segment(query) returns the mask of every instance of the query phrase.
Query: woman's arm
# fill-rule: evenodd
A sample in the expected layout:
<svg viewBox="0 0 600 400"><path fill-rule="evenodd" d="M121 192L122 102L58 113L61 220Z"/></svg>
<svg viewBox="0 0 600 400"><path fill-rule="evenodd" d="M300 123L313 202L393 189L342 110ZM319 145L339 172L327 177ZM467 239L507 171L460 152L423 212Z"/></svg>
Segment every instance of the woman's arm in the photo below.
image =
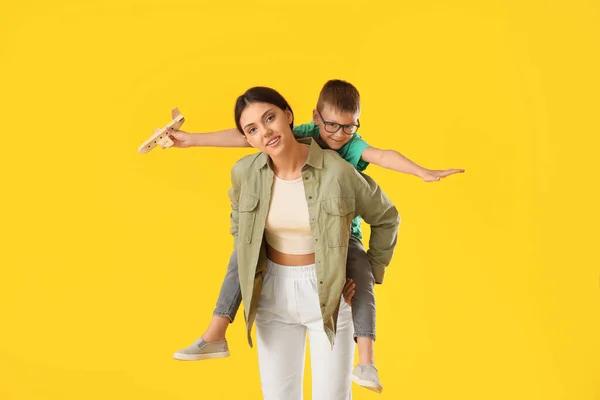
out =
<svg viewBox="0 0 600 400"><path fill-rule="evenodd" d="M228 190L228 195L231 202L231 208L230 221L231 223L230 232L234 237L234 248L237 249L237 245L239 222L239 201L242 177L242 171L238 161L233 167L231 171L231 179L232 187Z"/></svg>
<svg viewBox="0 0 600 400"><path fill-rule="evenodd" d="M378 185L368 176L356 171L354 177L356 188L355 201L356 214L360 215L371 227L371 232L369 244L369 248L367 252L372 266L376 283L382 283L384 278L385 269L390 263L397 240L397 235L400 219L396 208Z"/></svg>

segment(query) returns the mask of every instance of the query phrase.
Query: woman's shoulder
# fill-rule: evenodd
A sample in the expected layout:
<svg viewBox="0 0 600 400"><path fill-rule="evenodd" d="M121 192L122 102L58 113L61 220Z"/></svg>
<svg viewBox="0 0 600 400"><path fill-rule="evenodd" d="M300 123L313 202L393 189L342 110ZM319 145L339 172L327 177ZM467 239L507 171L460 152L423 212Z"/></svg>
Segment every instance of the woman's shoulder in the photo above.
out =
<svg viewBox="0 0 600 400"><path fill-rule="evenodd" d="M357 172L354 167L348 162L341 157L337 151L326 149L328 150L323 150L324 154L323 160L323 164L324 168L328 171L334 171L335 173L339 173L348 174L354 176Z"/></svg>
<svg viewBox="0 0 600 400"><path fill-rule="evenodd" d="M251 167L262 161L261 158L264 154L260 152L259 153L251 154L243 157L234 164L232 168L232 174L241 175L247 171L251 170Z"/></svg>

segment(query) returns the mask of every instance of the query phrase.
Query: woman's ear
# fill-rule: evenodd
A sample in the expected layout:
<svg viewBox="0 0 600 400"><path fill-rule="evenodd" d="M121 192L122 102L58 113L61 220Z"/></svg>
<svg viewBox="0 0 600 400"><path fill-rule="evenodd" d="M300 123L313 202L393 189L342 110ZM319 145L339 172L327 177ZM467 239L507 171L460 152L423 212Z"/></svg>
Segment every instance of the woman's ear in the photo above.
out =
<svg viewBox="0 0 600 400"><path fill-rule="evenodd" d="M293 124L294 118L294 116L291 110L287 109L285 111L288 122L288 124Z"/></svg>

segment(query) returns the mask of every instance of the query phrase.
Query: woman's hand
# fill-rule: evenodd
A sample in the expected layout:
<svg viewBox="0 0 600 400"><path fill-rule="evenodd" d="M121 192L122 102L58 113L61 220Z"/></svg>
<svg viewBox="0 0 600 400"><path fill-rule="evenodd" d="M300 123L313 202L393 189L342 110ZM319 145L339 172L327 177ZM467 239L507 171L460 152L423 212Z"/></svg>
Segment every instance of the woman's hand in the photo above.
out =
<svg viewBox="0 0 600 400"><path fill-rule="evenodd" d="M348 306L351 306L351 302L353 297L355 293L355 284L353 280L348 278L344 286L343 291L344 300Z"/></svg>

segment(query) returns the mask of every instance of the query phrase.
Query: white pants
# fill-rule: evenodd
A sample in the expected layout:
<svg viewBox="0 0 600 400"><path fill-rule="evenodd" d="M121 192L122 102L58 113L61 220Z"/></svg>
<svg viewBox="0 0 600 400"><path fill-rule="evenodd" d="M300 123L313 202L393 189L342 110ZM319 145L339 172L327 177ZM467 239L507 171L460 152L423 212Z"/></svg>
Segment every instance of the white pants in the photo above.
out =
<svg viewBox="0 0 600 400"><path fill-rule="evenodd" d="M306 336L308 331L312 376L312 400L347 400L352 398L351 388L352 382L351 376L355 343L353 339L352 311L343 301L340 307L335 345L333 351L324 330L317 288L316 270L314 265L296 267L284 266L268 261L256 318L256 332L260 374L263 396L267 400L303 400L303 382Z"/></svg>

